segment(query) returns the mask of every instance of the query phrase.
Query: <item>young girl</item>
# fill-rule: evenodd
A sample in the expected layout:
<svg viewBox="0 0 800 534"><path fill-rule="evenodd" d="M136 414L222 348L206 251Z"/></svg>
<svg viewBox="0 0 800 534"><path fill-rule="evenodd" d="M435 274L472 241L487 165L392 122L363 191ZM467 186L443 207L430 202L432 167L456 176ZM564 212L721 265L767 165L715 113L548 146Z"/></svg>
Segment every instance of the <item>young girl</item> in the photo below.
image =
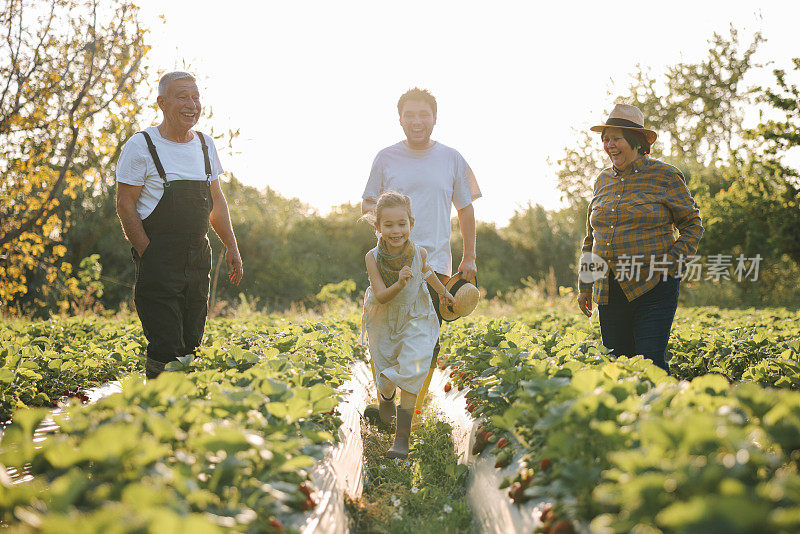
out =
<svg viewBox="0 0 800 534"><path fill-rule="evenodd" d="M416 398L428 373L432 353L439 334L439 323L425 281L431 284L442 298L451 305L456 302L427 264L427 251L410 240L409 236L414 224L409 197L395 191L387 191L378 198L374 224L380 235L378 246L367 253L365 259L370 282L365 299L362 324L366 329L370 354L373 362L379 396L379 417L387 425L395 417L396 429L394 443L387 453L389 458L405 458L408 454L411 425ZM397 386L401 389L400 405L396 408L394 400Z"/></svg>

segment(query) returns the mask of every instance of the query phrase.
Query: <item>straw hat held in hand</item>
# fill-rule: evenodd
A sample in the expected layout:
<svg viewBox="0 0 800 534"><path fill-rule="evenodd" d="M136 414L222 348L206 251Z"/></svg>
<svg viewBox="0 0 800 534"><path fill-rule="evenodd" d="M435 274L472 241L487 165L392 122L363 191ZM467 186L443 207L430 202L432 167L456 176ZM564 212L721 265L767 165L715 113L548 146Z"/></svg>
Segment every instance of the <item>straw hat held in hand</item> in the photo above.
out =
<svg viewBox="0 0 800 534"><path fill-rule="evenodd" d="M445 286L449 293L453 295L456 303L452 306L441 301L439 310L443 320L450 322L470 314L474 311L480 298L480 292L476 285L476 279L468 280L462 278L462 273L458 273L449 279Z"/></svg>

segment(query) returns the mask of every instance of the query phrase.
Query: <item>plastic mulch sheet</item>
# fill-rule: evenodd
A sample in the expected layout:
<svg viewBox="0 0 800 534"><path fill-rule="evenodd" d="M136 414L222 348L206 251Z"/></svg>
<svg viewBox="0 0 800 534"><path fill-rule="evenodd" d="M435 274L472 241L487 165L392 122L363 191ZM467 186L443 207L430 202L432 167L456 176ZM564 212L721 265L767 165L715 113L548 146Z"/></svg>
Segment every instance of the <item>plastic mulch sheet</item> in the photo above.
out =
<svg viewBox="0 0 800 534"><path fill-rule="evenodd" d="M45 418L34 431L33 439L34 443L41 443L50 434L58 432L60 427L55 423L54 416L61 414L65 411L63 407L57 407L50 410L49 414ZM121 385L119 381L112 381L86 391L85 394L89 398L88 403L93 404L102 398L122 390ZM0 473L0 477L5 477L4 483L13 484L18 484L30 481L33 477L25 472L21 472L14 468L5 468L5 473ZM4 428L0 430L0 441L2 441Z"/></svg>
<svg viewBox="0 0 800 534"><path fill-rule="evenodd" d="M316 491L317 507L310 514L297 514L298 528L305 533L339 533L348 532L348 517L344 507L344 494L354 498L360 497L363 489L363 443L361 435L361 416L369 400L374 387L371 372L367 364L360 362L353 366L351 378L338 388L341 398L337 410L342 423L339 429L339 442L328 450L325 457L310 470ZM64 411L61 407L54 409L35 431L34 440L38 442L44 440L47 434L58 432L59 428L52 417ZM122 390L121 385L117 380L86 391L90 403ZM14 469L9 469L0 476L6 483L17 484L31 480L32 476Z"/></svg>
<svg viewBox="0 0 800 534"><path fill-rule="evenodd" d="M89 397L88 403L93 404L102 398L122 391L122 387L120 381L112 381L86 391L86 395Z"/></svg>
<svg viewBox="0 0 800 534"><path fill-rule="evenodd" d="M541 524L539 520L541 509L549 502L545 500L532 500L524 504L516 504L508 497L507 490L498 489L505 476L512 476L520 469L519 456L515 457L509 466L502 469L494 468L495 456L486 452L477 456L471 454L477 427L480 421L473 418L467 410L465 397L469 390L467 387L460 391L454 386L448 393L444 393L444 386L449 382L449 368L444 371L436 369L429 388L429 399L442 419L448 422L453 428L452 435L455 451L459 458L459 463L469 466L469 475L467 483L467 499L473 514L474 530L484 533L504 534L511 532L530 533Z"/></svg>
<svg viewBox="0 0 800 534"><path fill-rule="evenodd" d="M303 533L339 533L348 532L348 518L344 505L345 494L354 499L359 498L363 490L363 443L361 433L361 417L374 389L372 374L368 365L363 362L353 365L351 378L338 388L342 396L337 409L342 422L339 431L339 442L329 450L325 457L312 468L311 475L317 491L315 497L319 501L316 509L310 514L302 528Z"/></svg>

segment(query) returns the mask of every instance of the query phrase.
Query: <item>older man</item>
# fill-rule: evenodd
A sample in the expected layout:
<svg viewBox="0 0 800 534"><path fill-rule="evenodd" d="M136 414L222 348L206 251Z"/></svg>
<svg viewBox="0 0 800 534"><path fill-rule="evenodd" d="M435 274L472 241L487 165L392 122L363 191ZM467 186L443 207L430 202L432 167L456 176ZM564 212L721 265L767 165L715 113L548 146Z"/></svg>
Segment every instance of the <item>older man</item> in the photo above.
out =
<svg viewBox="0 0 800 534"><path fill-rule="evenodd" d="M410 235L414 242L426 248L428 255L428 263L444 284L452 273L452 255L450 245L451 226L450 219L452 206L456 207L463 244L463 254L458 269L468 280L476 275L476 225L472 202L482 195L471 168L458 151L431 139L437 116L437 101L428 90L414 88L401 95L397 105L399 117L406 139L380 151L374 161L362 198L362 213L374 210L379 195L388 190L396 190L410 196L415 223ZM421 407L430 381L432 370L436 367L439 345L437 341L431 361L431 370L417 399L417 408ZM372 405L365 414L370 417L378 411ZM434 307L439 315L439 299L433 299ZM431 295L436 294L429 285Z"/></svg>
<svg viewBox="0 0 800 534"><path fill-rule="evenodd" d="M208 306L211 249L207 236L209 221L226 247L225 261L230 282L237 286L243 275L243 268L226 201L217 178L223 172L213 140L193 129L201 113L200 95L194 77L187 72L170 72L159 81L157 103L163 114L162 123L134 135L125 143L117 164L117 211L127 238L132 245L132 254L136 269L134 297L137 310L147 341L146 378L155 378L163 371L166 364L180 356L193 353L202 341Z"/></svg>

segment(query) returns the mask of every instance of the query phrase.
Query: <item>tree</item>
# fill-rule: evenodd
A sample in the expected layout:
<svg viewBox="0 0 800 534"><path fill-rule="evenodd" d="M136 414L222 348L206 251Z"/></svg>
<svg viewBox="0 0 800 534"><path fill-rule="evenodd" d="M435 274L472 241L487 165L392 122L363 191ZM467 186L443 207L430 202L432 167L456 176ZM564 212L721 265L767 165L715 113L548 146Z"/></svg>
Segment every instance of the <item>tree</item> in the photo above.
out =
<svg viewBox="0 0 800 534"><path fill-rule="evenodd" d="M709 42L708 57L697 63L681 63L668 67L663 77L656 78L640 65L633 75L627 94L615 99L615 103L626 103L635 105L641 109L645 117L646 125L659 131L659 140L653 148L653 156L664 159L682 169L689 180L695 174L701 174L708 181L711 194L730 186L734 177L725 172L715 173L702 171L741 163L746 138L741 125L745 108L751 103L754 90L742 87L744 76L755 66L754 55L764 38L757 32L744 50L737 30L731 28L728 38L715 33ZM564 157L556 162L559 187L567 203L587 202L591 197L594 179L607 164L598 135L582 132L577 144L565 149Z"/></svg>
<svg viewBox="0 0 800 534"><path fill-rule="evenodd" d="M738 160L737 155L745 147L742 126L745 108L752 103L754 89L742 86L742 82L751 69L759 66L753 58L764 38L757 32L744 50L737 30L731 26L728 37L714 33L705 59L697 63L680 63L667 68L662 85L641 68L636 73L628 95L619 100L634 102L641 108L649 123L657 128L660 134L661 154L681 164L697 167L710 167L729 164Z"/></svg>
<svg viewBox="0 0 800 534"><path fill-rule="evenodd" d="M516 212L509 221L508 227L503 230L503 236L517 249L521 251L529 270L524 276L530 276L539 280L544 280L553 272L557 284L571 286L575 283L577 265L576 244L583 236L586 205L577 204L578 207L569 207L555 211L547 211L539 205L529 206L524 210Z"/></svg>
<svg viewBox="0 0 800 534"><path fill-rule="evenodd" d="M604 160L605 155L596 135L589 132L584 131L579 133L580 137L575 146L565 147L564 156L556 162L557 168L556 172L558 187L562 194L561 199L571 206L582 204L587 206L593 192L593 186L595 179L605 167Z"/></svg>
<svg viewBox="0 0 800 534"><path fill-rule="evenodd" d="M498 229L495 224L478 221L476 228L477 264L478 268L477 281L479 287L485 290L485 296L491 298L509 289L521 287L521 280L533 274L535 267L528 262L523 249L517 247L502 235L502 229ZM463 240L458 225L458 220L454 217L451 221L451 246L453 262L457 268L463 253Z"/></svg>
<svg viewBox="0 0 800 534"><path fill-rule="evenodd" d="M0 251L0 304L19 311L21 304L13 301L29 292L32 278L41 278L40 290L31 305L42 306L57 279L71 273L71 266L61 260L67 251L61 242L66 231L64 202L73 200L107 172L106 166L117 149L117 132L129 126L138 107L135 90L144 77L141 61L148 48L143 43L144 30L138 24L136 7L129 2L118 0L100 3L96 0L51 0L47 3L19 0L6 0L0 19L0 30L4 35L0 57Z"/></svg>
<svg viewBox="0 0 800 534"><path fill-rule="evenodd" d="M361 292L368 284L364 259L365 253L375 245L374 229L365 223L359 223L360 206L347 204L334 208L328 215L322 216L297 199L287 199L268 188L261 190L243 184L234 177L222 184L230 209L232 221L245 269L245 276L238 288L225 282L223 264L220 273L216 272L224 247L217 238L212 238L214 265L212 272L212 285L215 301L236 302L240 292L271 308L284 308L298 302L315 303L315 297L326 284L337 283L343 280L353 280Z"/></svg>
<svg viewBox="0 0 800 534"><path fill-rule="evenodd" d="M797 84L790 82L785 69L775 69L773 72L777 86L762 88L759 95L759 100L769 105L771 113L776 113L780 118L765 121L748 133L750 137L761 142L763 153L757 154L751 167L752 174L760 178L756 184L769 200L769 215L768 220L770 232L783 253L788 255L800 267L800 171L787 165L784 160L787 152L800 146L800 89ZM800 58L793 58L794 76L800 79Z"/></svg>

